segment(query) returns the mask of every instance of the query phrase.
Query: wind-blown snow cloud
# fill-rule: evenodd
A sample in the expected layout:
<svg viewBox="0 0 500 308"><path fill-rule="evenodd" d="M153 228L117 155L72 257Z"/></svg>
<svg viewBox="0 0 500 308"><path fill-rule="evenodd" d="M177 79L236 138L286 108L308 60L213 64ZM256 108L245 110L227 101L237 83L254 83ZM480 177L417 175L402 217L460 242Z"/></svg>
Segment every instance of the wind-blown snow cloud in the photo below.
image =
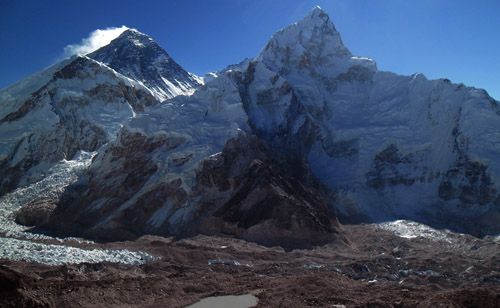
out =
<svg viewBox="0 0 500 308"><path fill-rule="evenodd" d="M64 47L64 55L68 57L77 54L84 55L94 51L108 44L123 32L129 28L125 26L119 27L112 27L104 29L98 29L90 33L89 37L82 39L81 43L75 44L71 44Z"/></svg>

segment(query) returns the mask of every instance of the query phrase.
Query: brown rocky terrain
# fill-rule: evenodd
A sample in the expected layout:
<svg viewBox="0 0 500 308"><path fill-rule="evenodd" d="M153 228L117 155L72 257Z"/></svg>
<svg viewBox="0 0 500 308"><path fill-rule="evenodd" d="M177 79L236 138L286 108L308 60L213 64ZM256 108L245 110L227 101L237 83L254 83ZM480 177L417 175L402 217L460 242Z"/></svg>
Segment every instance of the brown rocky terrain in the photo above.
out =
<svg viewBox="0 0 500 308"><path fill-rule="evenodd" d="M23 207L16 216L19 223L47 228L65 236L81 236L102 241L133 240L145 234L151 234L181 238L198 234L222 236L229 235L269 246L278 245L286 249L307 248L332 242L347 242L335 215L323 197L326 193L307 172L301 176L302 182L290 175L288 163L274 160L272 154L257 137L243 134L228 141L222 152L205 159L196 173L196 184L190 192L186 190L182 178L171 179L154 185L138 198L132 198L132 194L145 186L158 169L151 157L159 151L167 151L182 144L185 140L169 138L146 138L140 134L129 135L123 132L119 137L121 141L119 145L109 148L103 153L116 152L116 156L124 159L110 159L109 164L116 168L91 168L88 173L88 184L77 183L67 189L61 200L53 200L53 205L47 210L48 204L43 200ZM188 208L190 204L197 204L196 208L184 217L184 223L175 225L166 219L158 224L153 223L166 203L171 205L165 212L165 216L174 217L176 209ZM101 202L89 208L92 203Z"/></svg>
<svg viewBox="0 0 500 308"><path fill-rule="evenodd" d="M499 244L490 238L479 239L464 235L452 235L448 238L439 240L420 237L409 240L370 225L351 225L343 228L349 236L349 244L332 244L308 250L287 251L277 247L266 247L236 239L218 237L198 236L178 241L167 238L147 236L132 242L119 242L97 245L110 248L125 248L147 251L161 258L146 265L134 266L102 263L56 266L49 266L23 262L1 261L0 272L0 307L183 307L210 296L252 294L258 298L258 307L422 307L500 307L500 267ZM78 244L83 247L90 244Z"/></svg>

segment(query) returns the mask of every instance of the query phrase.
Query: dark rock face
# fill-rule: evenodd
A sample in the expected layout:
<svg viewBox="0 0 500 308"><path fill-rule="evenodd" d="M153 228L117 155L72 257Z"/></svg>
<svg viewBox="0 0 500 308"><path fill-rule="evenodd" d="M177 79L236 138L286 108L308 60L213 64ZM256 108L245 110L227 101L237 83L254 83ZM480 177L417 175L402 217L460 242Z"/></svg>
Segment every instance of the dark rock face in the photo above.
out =
<svg viewBox="0 0 500 308"><path fill-rule="evenodd" d="M299 248L308 248L342 239L337 222L324 201L311 190L304 187L295 180L283 178L264 162L255 159L249 166L243 182L230 200L214 213L214 217L221 219L223 223L220 232L235 235L244 239L268 246L281 246L288 249Z"/></svg>
<svg viewBox="0 0 500 308"><path fill-rule="evenodd" d="M409 166L416 162L418 158L414 153L404 154L401 153L395 144L391 144L376 155L374 159L373 169L366 174L367 181L367 185L375 189L382 189L387 186L404 185L409 186L417 182L424 182L426 179L425 174L418 175L418 174L408 172Z"/></svg>
<svg viewBox="0 0 500 308"><path fill-rule="evenodd" d="M36 200L31 203L25 205L17 211L15 219L17 223L28 226L40 226L47 225L49 221L50 217L52 213L56 207L56 200L48 199L44 199L40 200Z"/></svg>
<svg viewBox="0 0 500 308"><path fill-rule="evenodd" d="M89 54L88 56L107 65L122 74L128 77L143 83L146 87L164 92L165 98L170 98L176 96L178 91L186 91L191 90L199 86L199 82L172 59L165 50L160 47L157 43L148 36L132 29L125 31L117 38L107 45ZM163 79L169 80L170 85L166 83Z"/></svg>
<svg viewBox="0 0 500 308"><path fill-rule="evenodd" d="M186 191L182 180L159 181L135 198L130 198L137 192L154 176L157 170L151 159L155 154L177 146L185 141L165 138L150 139L142 135L122 132L119 143L107 148L101 155L114 154L104 161L105 167L93 164L88 173L88 181L71 186L62 198L50 221L49 226L59 232L80 235L100 240L117 240L132 239L145 234L171 235L182 237L201 233L233 236L269 246L279 245L288 249L299 248L309 248L331 242L341 242L345 241L335 216L323 200L320 188L306 187L297 180L287 174L286 169L272 161L269 150L255 137L242 135L228 141L222 153L203 161L196 175L196 183L191 191ZM178 209L185 210L183 219L176 218Z"/></svg>
<svg viewBox="0 0 500 308"><path fill-rule="evenodd" d="M450 221L455 220L461 223L455 223L456 229L462 232L467 232L476 236L484 236L490 234L497 234L500 223L500 196L491 175L488 171L488 166L480 162L471 160L466 157L458 159L457 163L444 174L438 188L438 194L440 199L444 202L454 202L461 208L466 208L477 207L482 210L474 219L465 219L462 217L443 213L443 217Z"/></svg>
<svg viewBox="0 0 500 308"><path fill-rule="evenodd" d="M119 137L120 142L113 146L106 149L101 155L111 157L103 163L108 166L92 166L88 171L85 179L69 187L62 197L56 210L51 218L50 226L58 231L66 233L73 233L102 240L117 239L127 239L134 238L136 233L140 233L143 225L138 222L142 217L131 215L133 209L141 206L144 199L139 199L124 212L123 216L111 218L111 214L131 198L147 181L158 170L150 157L159 151L178 146L183 140L169 139L163 136L148 138L138 133L130 133L124 130ZM150 197L162 203L167 196L164 189L149 192ZM111 221L100 228L99 224L108 219ZM147 207L138 210L142 213L147 212ZM154 207L156 203L152 202L149 206Z"/></svg>
<svg viewBox="0 0 500 308"><path fill-rule="evenodd" d="M302 248L308 248L336 241L341 242L345 241L336 218L322 198L320 190L313 187L306 187L300 182L289 175L269 158L269 153L258 139L254 137L241 136L237 139L230 140L222 153L216 160L204 164L201 171L198 175L199 185L206 189L216 186L220 191L231 191L231 196L218 205L206 206L208 215L202 213L202 217L210 217L202 219L201 232L207 234L224 234L231 235L268 246L281 246L287 249Z"/></svg>
<svg viewBox="0 0 500 308"><path fill-rule="evenodd" d="M0 119L0 124L16 121L26 115L26 114L37 106L37 97L43 89L40 89L40 90L34 93L33 94L34 97L27 100L15 111L8 114L4 117L5 118Z"/></svg>
<svg viewBox="0 0 500 308"><path fill-rule="evenodd" d="M487 166L481 162L471 161L467 159L465 161L457 162L456 166L449 170L448 170L439 187L439 197L446 201L457 199L464 205L477 204L484 205L494 201L497 195L497 191L490 175L487 170Z"/></svg>
<svg viewBox="0 0 500 308"><path fill-rule="evenodd" d="M372 81L374 75L374 71L362 66L354 66L349 68L347 72L341 74L337 77L337 81L340 82L368 82Z"/></svg>

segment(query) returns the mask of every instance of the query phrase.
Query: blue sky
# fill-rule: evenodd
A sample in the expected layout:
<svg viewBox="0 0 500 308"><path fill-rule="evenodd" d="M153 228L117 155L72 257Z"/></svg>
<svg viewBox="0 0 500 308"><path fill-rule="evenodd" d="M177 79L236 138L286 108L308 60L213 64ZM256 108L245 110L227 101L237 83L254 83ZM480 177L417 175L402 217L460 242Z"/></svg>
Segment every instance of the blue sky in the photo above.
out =
<svg viewBox="0 0 500 308"><path fill-rule="evenodd" d="M125 25L139 30L152 36L180 64L190 71L201 75L208 72L256 55L275 31L301 18L315 5L319 5L328 12L340 32L347 47L356 55L371 57L377 61L379 69L405 74L421 72L430 78L446 77L454 81L486 89L495 99L500 99L500 0L467 1L457 0L382 0L208 0L156 1L100 0L74 1L0 0L0 89L61 59L65 45L77 43L95 29Z"/></svg>

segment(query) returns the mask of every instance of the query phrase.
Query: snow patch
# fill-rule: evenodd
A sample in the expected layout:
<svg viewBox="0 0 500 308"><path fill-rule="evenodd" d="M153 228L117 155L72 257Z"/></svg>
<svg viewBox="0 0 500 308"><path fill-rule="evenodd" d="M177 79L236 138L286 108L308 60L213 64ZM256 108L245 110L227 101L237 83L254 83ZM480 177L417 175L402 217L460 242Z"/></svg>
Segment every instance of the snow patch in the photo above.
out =
<svg viewBox="0 0 500 308"><path fill-rule="evenodd" d="M428 239L436 241L444 241L450 243L453 241L448 230L437 230L426 225L412 221L406 220L397 220L392 222L386 222L374 225L378 227L378 228L393 232L395 234L400 237L410 239L419 238L419 237Z"/></svg>

